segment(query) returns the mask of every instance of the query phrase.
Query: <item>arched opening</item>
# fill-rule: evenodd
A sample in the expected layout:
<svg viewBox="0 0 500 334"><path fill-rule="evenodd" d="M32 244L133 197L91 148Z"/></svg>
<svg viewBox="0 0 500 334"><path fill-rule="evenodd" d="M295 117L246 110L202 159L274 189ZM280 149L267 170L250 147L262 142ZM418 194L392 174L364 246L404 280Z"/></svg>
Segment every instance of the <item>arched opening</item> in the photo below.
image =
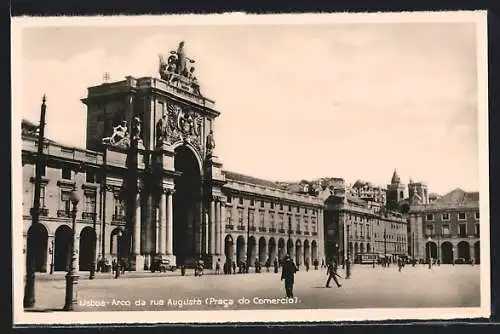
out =
<svg viewBox="0 0 500 334"><path fill-rule="evenodd" d="M116 228L112 230L110 237L110 254L114 257L121 258L125 257L128 253L128 249L127 238L125 235L124 231L120 227L116 227Z"/></svg>
<svg viewBox="0 0 500 334"><path fill-rule="evenodd" d="M295 250L295 260L297 265L302 265L302 245L300 240L298 240L296 241Z"/></svg>
<svg viewBox="0 0 500 334"><path fill-rule="evenodd" d="M318 260L317 245L317 243L314 239L311 244L312 260L313 261Z"/></svg>
<svg viewBox="0 0 500 334"><path fill-rule="evenodd" d="M285 249L285 242L283 238L280 238L278 242L278 254L279 260L282 260L286 254Z"/></svg>
<svg viewBox="0 0 500 334"><path fill-rule="evenodd" d="M372 253L371 246L368 242L367 247L367 253L371 253L371 251Z"/></svg>
<svg viewBox="0 0 500 334"><path fill-rule="evenodd" d="M29 228L27 238L27 256L30 256L33 262L34 270L37 272L47 272L47 256L48 238L48 234L47 230L43 224L38 223L34 224Z"/></svg>
<svg viewBox="0 0 500 334"><path fill-rule="evenodd" d="M256 249L257 247L255 238L252 235L249 239L248 243L249 259L249 266L254 266L256 258Z"/></svg>
<svg viewBox="0 0 500 334"><path fill-rule="evenodd" d="M175 178L175 192L173 196L173 252L176 258L178 264L186 264L194 262L198 255L204 252L201 224L202 218L202 188L200 168L195 153L185 146L180 146L175 150L174 165L175 171L181 174Z"/></svg>
<svg viewBox="0 0 500 334"><path fill-rule="evenodd" d="M437 247L436 243L432 242L428 242L425 244L426 252L426 259L432 258L435 259L437 258Z"/></svg>
<svg viewBox="0 0 500 334"><path fill-rule="evenodd" d="M290 238L287 242L287 253L291 258L292 260L294 256L294 244L292 240Z"/></svg>
<svg viewBox="0 0 500 334"><path fill-rule="evenodd" d="M475 257L474 261L476 264L480 264L480 241L477 241L474 245L474 253Z"/></svg>
<svg viewBox="0 0 500 334"><path fill-rule="evenodd" d="M55 271L68 271L71 257L70 250L71 252L72 234L72 230L69 226L65 225L60 225L57 229L55 233L54 268Z"/></svg>
<svg viewBox="0 0 500 334"><path fill-rule="evenodd" d="M269 240L268 247L268 251L270 263L273 263L274 259L276 259L276 243L274 238L270 238Z"/></svg>
<svg viewBox="0 0 500 334"><path fill-rule="evenodd" d="M261 237L259 240L259 263L262 265L264 265L266 261L267 254L266 249L266 241L264 237Z"/></svg>
<svg viewBox="0 0 500 334"><path fill-rule="evenodd" d="M96 234L94 230L90 227L86 227L82 229L80 234L79 247L79 271L90 271L94 254L93 250L96 245Z"/></svg>
<svg viewBox="0 0 500 334"><path fill-rule="evenodd" d="M470 247L468 242L462 241L460 242L459 242L457 246L458 258L462 258L466 260L467 262L470 258Z"/></svg>
<svg viewBox="0 0 500 334"><path fill-rule="evenodd" d="M307 240L305 240L303 245L304 249L304 264L307 263L311 264L310 253L310 248L309 241Z"/></svg>
<svg viewBox="0 0 500 334"><path fill-rule="evenodd" d="M245 249L245 241L244 237L240 236L237 239L236 253L237 259L237 263L244 262L245 262L246 258Z"/></svg>
<svg viewBox="0 0 500 334"><path fill-rule="evenodd" d="M364 245L362 242L360 245L360 253L363 254L364 252Z"/></svg>
<svg viewBox="0 0 500 334"><path fill-rule="evenodd" d="M442 263L445 264L452 264L453 262L453 247L451 243L449 242L443 242L441 246L441 251Z"/></svg>
<svg viewBox="0 0 500 334"><path fill-rule="evenodd" d="M225 249L224 247L226 259L229 260L233 261L234 259L234 245L233 238L230 236L232 235L227 235L225 239Z"/></svg>

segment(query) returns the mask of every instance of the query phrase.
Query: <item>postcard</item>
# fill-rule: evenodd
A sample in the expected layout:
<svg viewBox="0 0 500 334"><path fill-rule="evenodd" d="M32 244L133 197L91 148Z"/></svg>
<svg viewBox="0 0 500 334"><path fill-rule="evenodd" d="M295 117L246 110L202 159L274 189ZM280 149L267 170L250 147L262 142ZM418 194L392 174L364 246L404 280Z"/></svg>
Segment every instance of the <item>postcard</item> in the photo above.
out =
<svg viewBox="0 0 500 334"><path fill-rule="evenodd" d="M12 21L13 139L13 307L15 324L296 322L469 318L490 316L490 293L486 12L448 12L250 15L246 14L89 17L14 17Z"/></svg>

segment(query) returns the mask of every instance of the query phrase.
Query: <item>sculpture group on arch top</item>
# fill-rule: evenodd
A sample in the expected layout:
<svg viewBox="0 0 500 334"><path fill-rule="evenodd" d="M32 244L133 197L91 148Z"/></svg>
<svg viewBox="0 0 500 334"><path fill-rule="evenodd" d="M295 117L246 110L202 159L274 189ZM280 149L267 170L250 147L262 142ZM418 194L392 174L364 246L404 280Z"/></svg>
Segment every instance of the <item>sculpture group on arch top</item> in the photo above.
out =
<svg viewBox="0 0 500 334"><path fill-rule="evenodd" d="M203 117L199 115L195 112L180 104L173 103L169 103L166 110L156 124L156 147L160 147L164 144L169 145L175 144L180 141L190 144L200 151L203 144L202 135ZM159 72L162 79L167 81L169 85L177 86L188 91L201 95L197 79L194 74L195 69L194 66L188 66L188 62L191 64L195 62L193 59L186 57L184 49L184 41L181 41L176 51L172 50L168 58L160 54L160 67ZM126 149L130 148L131 142L131 138L137 142L141 142L141 126L142 120L136 115L132 121L130 134L128 128L127 121L124 120L119 124L113 128L113 135L102 139L103 144L115 147ZM211 131L207 136L205 146L206 154L211 156L215 147L213 132Z"/></svg>
<svg viewBox="0 0 500 334"><path fill-rule="evenodd" d="M170 52L168 57L162 54L159 55L159 69L160 77L171 85L179 86L182 88L190 91L197 95L201 96L200 88L195 73L195 67L189 64L195 63L195 60L187 57L184 50L184 41L181 41L177 49Z"/></svg>

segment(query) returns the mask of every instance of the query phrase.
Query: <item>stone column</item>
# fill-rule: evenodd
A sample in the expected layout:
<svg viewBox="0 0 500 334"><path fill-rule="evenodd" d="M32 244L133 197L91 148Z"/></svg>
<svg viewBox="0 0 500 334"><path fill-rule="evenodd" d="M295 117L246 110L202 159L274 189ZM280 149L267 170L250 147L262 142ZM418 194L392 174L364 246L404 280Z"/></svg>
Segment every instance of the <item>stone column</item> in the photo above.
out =
<svg viewBox="0 0 500 334"><path fill-rule="evenodd" d="M323 208L319 208L318 211L317 217L318 235L318 256L320 260L323 259L325 250L324 247L324 229Z"/></svg>
<svg viewBox="0 0 500 334"><path fill-rule="evenodd" d="M474 259L475 261L475 251L474 244L471 244L470 247L470 260Z"/></svg>
<svg viewBox="0 0 500 334"><path fill-rule="evenodd" d="M167 193L167 209L166 230L166 254L171 255L173 255L173 204L172 197L174 193L174 190L169 190Z"/></svg>
<svg viewBox="0 0 500 334"><path fill-rule="evenodd" d="M138 193L136 196L136 202L133 230L133 254L135 255L139 255L141 247L140 249L141 243L140 245L141 237L141 202L140 189Z"/></svg>
<svg viewBox="0 0 500 334"><path fill-rule="evenodd" d="M214 206L215 214L215 221L214 219L215 227L215 235L214 233L215 239L215 246L214 250L216 255L220 255L220 199L217 199Z"/></svg>
<svg viewBox="0 0 500 334"><path fill-rule="evenodd" d="M215 199L213 199L210 203L210 210L209 229L209 233L208 237L209 243L209 254L215 254L215 230L216 232L215 225Z"/></svg>
<svg viewBox="0 0 500 334"><path fill-rule="evenodd" d="M225 244L224 241L225 227L226 221L225 223L226 218L225 203L222 199L219 203L219 212L220 226L219 241L220 255L224 255Z"/></svg>
<svg viewBox="0 0 500 334"><path fill-rule="evenodd" d="M165 255L166 253L167 228L167 220L166 193L167 189L163 188L161 193L159 207L159 237L158 241L159 247L159 251L160 255Z"/></svg>

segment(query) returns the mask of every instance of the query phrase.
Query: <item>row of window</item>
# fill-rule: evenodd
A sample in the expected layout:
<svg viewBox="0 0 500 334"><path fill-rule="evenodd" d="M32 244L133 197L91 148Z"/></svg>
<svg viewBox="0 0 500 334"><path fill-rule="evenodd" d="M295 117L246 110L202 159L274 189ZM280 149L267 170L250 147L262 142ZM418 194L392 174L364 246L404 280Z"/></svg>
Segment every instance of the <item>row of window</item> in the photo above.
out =
<svg viewBox="0 0 500 334"><path fill-rule="evenodd" d="M451 214L446 212L441 214L441 220L444 221L449 221L451 216ZM427 213L429 214L426 214L426 221L434 221L435 219L435 215L431 213ZM465 212L458 212L458 220L466 220L466 216L467 216ZM477 220L479 220L479 212L476 211L474 214L474 218Z"/></svg>
<svg viewBox="0 0 500 334"><path fill-rule="evenodd" d="M244 200L242 196L238 197L238 205L243 205ZM250 206L254 207L255 205L255 200L252 198L249 199ZM261 199L259 206L264 209L266 201L262 200ZM227 203L233 203L233 199L232 196L227 196ZM269 202L271 210L275 208L275 203L271 201ZM283 211L284 209L284 205L283 203L279 203L279 210ZM306 215L309 211L309 207L303 207L303 211ZM295 210L299 214L301 210L301 207L296 205ZM293 211L293 207L292 205L288 205L288 211L291 212ZM318 209L311 209L312 214L316 214L318 213Z"/></svg>
<svg viewBox="0 0 500 334"><path fill-rule="evenodd" d="M459 237L467 237L467 226L464 222L464 224L459 224L457 233ZM442 236L451 236L450 224L443 224L441 227L441 231L440 231ZM426 224L426 236L431 236L440 233L434 233L434 225L430 224ZM477 223L474 227L474 234L475 236L479 236L480 226L481 225Z"/></svg>
<svg viewBox="0 0 500 334"><path fill-rule="evenodd" d="M83 203L83 207L80 206L79 211L90 213L96 213L96 192L84 192ZM59 211L67 215L72 209L70 198L71 194L71 190L61 189L60 196L59 207ZM41 185L40 190L40 207L45 209L46 205L45 197L46 199L46 189L45 185Z"/></svg>
<svg viewBox="0 0 500 334"><path fill-rule="evenodd" d="M238 225L243 226L247 223L244 219L244 210L240 208L238 210L238 215L237 219ZM255 226L255 212L249 208L247 217L248 219L248 224L251 226ZM232 225L233 221L232 212L232 208L226 208L226 224ZM284 214L278 214L279 219L278 226L279 229L285 229L285 224ZM265 228L265 216L264 212L259 212L259 223L260 227ZM276 228L275 213L269 213L269 220L272 228ZM303 220L304 231L309 231L309 218L304 215ZM300 217L297 216L295 219L295 227L297 231L301 231L301 226ZM312 217L311 222L312 231L316 233L316 219ZM292 217L288 217L288 225L286 228L291 229L292 227Z"/></svg>
<svg viewBox="0 0 500 334"><path fill-rule="evenodd" d="M66 180L72 180L72 177L73 173L71 168L69 167L62 167L61 170L61 179ZM87 169L86 172L86 182L89 183L96 183L97 181L97 174L94 170ZM46 166L42 166L41 172L41 176L46 176Z"/></svg>
<svg viewBox="0 0 500 334"><path fill-rule="evenodd" d="M354 221L357 222L366 222L370 223L373 221L371 220L376 220L377 227L378 226L380 226L380 220L377 220L373 218L369 218L362 216L354 216ZM391 223L390 226L391 229L399 229L404 228L404 225L402 224ZM352 220L353 215L349 215L349 220Z"/></svg>

